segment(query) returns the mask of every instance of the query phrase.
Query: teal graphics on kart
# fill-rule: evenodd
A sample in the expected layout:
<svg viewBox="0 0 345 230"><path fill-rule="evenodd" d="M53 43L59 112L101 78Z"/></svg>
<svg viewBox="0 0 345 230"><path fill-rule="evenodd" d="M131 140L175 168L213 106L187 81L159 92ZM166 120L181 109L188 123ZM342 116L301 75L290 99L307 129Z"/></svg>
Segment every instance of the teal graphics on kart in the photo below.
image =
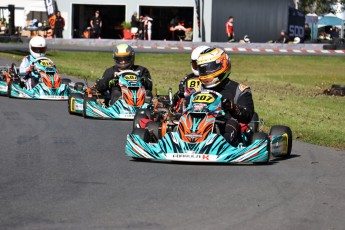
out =
<svg viewBox="0 0 345 230"><path fill-rule="evenodd" d="M86 117L102 119L133 119L138 109L145 109L150 104L146 103L152 98L146 96L146 91L141 82L139 73L135 71L130 70L126 70L118 73L118 83L121 90L122 96L113 104L108 106L109 101L109 97L100 94L95 90L90 87L85 95L77 94L71 94L69 98L69 113L74 114L80 114Z"/></svg>
<svg viewBox="0 0 345 230"><path fill-rule="evenodd" d="M248 125L242 125L241 142L237 147L230 145L224 138L220 130L222 125L224 125L224 112L221 105L221 94L210 90L203 90L196 93L192 94L189 105L179 119L178 124L173 128L167 128L170 122L162 121L152 121L148 123L145 128L134 128L132 133L127 136L126 154L136 160L142 159L151 160L176 161L197 162L209 163L213 162L222 163L268 163L271 155L278 157L287 157L291 154L292 140L292 132L287 126L274 126L271 128L270 135L262 132L256 132Z"/></svg>
<svg viewBox="0 0 345 230"><path fill-rule="evenodd" d="M12 98L38 99L53 100L67 100L70 93L81 92L83 91L83 83L77 83L72 87L71 79L61 79L57 72L55 65L51 59L44 57L35 59L34 63L34 71L38 76L38 83L32 88L28 88L23 81L9 81L8 86L7 95ZM77 85L82 86L80 90L76 88Z"/></svg>
<svg viewBox="0 0 345 230"><path fill-rule="evenodd" d="M9 66L0 66L0 95L5 96L9 95L8 94L8 84L11 82L15 82L18 84L22 83L21 82L21 79L18 73L19 73L19 69L16 67L14 63L13 63Z"/></svg>

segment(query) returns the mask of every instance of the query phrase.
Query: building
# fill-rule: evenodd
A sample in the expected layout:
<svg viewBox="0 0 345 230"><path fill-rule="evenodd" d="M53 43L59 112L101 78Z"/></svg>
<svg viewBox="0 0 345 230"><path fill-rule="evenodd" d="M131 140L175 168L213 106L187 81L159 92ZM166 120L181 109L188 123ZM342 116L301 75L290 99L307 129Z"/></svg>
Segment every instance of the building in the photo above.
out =
<svg viewBox="0 0 345 230"><path fill-rule="evenodd" d="M247 0L238 1L234 0L176 0L172 1L162 0L101 0L97 1L83 0L55 0L57 7L65 19L66 23L65 29L63 33L64 38L80 38L89 25L89 21L94 14L95 10L100 10L103 21L103 27L102 38L117 39L122 38L122 29L120 25L124 21L130 21L132 14L137 11L139 15L147 15L153 18L153 25L152 40L172 40L172 35L169 29L170 21L177 16L184 21L185 25L193 28L193 41L220 42L225 42L227 39L225 33L225 23L230 15L235 18L235 34L238 40L248 34L253 42L265 42L273 39L277 37L282 29L287 30L288 20L288 8L295 5L293 0L267 0L263 1ZM28 25L35 18L42 21L47 19L45 12L45 1L50 2L54 0L2 0L0 4L3 7L11 4L15 5L16 11L16 26L21 26Z"/></svg>

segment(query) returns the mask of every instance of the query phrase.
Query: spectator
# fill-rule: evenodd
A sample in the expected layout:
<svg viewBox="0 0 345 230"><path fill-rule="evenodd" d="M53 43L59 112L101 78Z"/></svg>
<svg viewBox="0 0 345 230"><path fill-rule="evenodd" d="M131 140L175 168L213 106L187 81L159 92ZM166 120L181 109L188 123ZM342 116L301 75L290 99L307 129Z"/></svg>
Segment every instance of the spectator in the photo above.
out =
<svg viewBox="0 0 345 230"><path fill-rule="evenodd" d="M304 35L304 41L308 41L311 40L311 30L308 23L305 24Z"/></svg>
<svg viewBox="0 0 345 230"><path fill-rule="evenodd" d="M335 26L333 26L331 32L330 30L331 38L331 39L335 39L339 38L339 28Z"/></svg>
<svg viewBox="0 0 345 230"><path fill-rule="evenodd" d="M93 34L93 37L96 38L100 39L101 37L102 21L102 19L101 19L99 10L96 10L95 12L95 16L91 19L90 23Z"/></svg>
<svg viewBox="0 0 345 230"><path fill-rule="evenodd" d="M228 42L235 42L235 36L233 26L234 19L231 15L225 25L226 29L226 33L228 38Z"/></svg>
<svg viewBox="0 0 345 230"><path fill-rule="evenodd" d="M191 28L186 28L184 25L184 21L179 21L176 26L171 26L170 28L170 32L171 30L174 34L174 38L175 36L176 40L178 40L182 41L185 37L186 36L186 32L190 31L193 29Z"/></svg>
<svg viewBox="0 0 345 230"><path fill-rule="evenodd" d="M59 11L57 11L56 14L54 28L54 37L59 38L63 38L63 34L62 33L64 29L65 24L65 20L64 19L61 15L61 12Z"/></svg>
<svg viewBox="0 0 345 230"><path fill-rule="evenodd" d="M149 40L151 40L152 30L152 23L153 19L151 17L147 16L146 17L145 26L146 30L147 40L151 41Z"/></svg>
<svg viewBox="0 0 345 230"><path fill-rule="evenodd" d="M143 16L140 16L139 19L139 39L144 40L145 32L145 27L144 29L145 25L145 20Z"/></svg>
<svg viewBox="0 0 345 230"><path fill-rule="evenodd" d="M138 33L139 27L139 20L137 16L137 12L134 12L131 18L131 33L132 39L136 39Z"/></svg>
<svg viewBox="0 0 345 230"><path fill-rule="evenodd" d="M289 42L289 38L285 31L283 29L280 33L280 34L279 38L274 42L276 43L287 43Z"/></svg>

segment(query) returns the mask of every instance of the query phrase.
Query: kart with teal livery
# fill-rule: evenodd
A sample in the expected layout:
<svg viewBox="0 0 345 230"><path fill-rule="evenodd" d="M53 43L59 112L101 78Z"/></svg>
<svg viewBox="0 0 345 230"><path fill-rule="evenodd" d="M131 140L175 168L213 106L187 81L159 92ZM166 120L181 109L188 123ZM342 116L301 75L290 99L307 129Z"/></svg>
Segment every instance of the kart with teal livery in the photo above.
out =
<svg viewBox="0 0 345 230"><path fill-rule="evenodd" d="M134 125L132 133L127 135L127 141L125 151L126 155L136 160L180 161L187 162L214 163L238 163L242 164L253 163L269 163L270 157L289 157L291 153L292 143L292 132L290 128L286 126L272 126L269 134L257 131L257 125L246 124L241 124L241 138L239 146L233 146L228 143L223 136L222 129L225 124L224 117L225 113L222 107L222 97L219 93L209 90L202 90L191 95L190 102L187 108L180 116L178 121L169 119L170 110L166 110L163 115L159 116L161 119L149 121L145 126L141 125ZM138 112L145 116L150 116L153 114L146 110L142 110Z"/></svg>
<svg viewBox="0 0 345 230"><path fill-rule="evenodd" d="M15 63L11 63L13 64L5 66L0 66L0 95L4 96L8 96L8 85L10 82L14 82L18 84L21 84L21 79L19 75L19 69L20 68L16 67Z"/></svg>
<svg viewBox="0 0 345 230"><path fill-rule="evenodd" d="M118 73L118 84L121 89L122 96L112 104L110 102L110 97L109 93L102 95L93 87L87 89L85 94L71 94L68 101L69 103L68 109L70 114L80 114L85 118L108 119L128 119L132 120L139 109L146 109L152 97L146 95L146 91L141 82L141 78L138 72L130 70L125 70Z"/></svg>
<svg viewBox="0 0 345 230"><path fill-rule="evenodd" d="M20 78L16 80L10 80L7 84L7 95L11 98L38 99L49 100L68 100L69 93L74 93L79 92L83 93L84 89L84 84L80 82L76 83L72 83L70 79L62 79L59 75L57 71L56 67L52 60L46 57L41 57L34 60L32 64L34 65L34 71L38 77L36 78L32 78L32 81L37 81L35 85L33 86L26 84L24 79Z"/></svg>

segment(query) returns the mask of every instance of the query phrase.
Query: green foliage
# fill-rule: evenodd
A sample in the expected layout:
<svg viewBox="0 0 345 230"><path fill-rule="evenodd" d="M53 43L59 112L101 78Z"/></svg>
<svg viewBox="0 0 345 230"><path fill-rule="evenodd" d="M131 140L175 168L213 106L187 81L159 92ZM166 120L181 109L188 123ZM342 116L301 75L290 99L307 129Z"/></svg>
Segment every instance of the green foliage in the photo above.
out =
<svg viewBox="0 0 345 230"><path fill-rule="evenodd" d="M245 84L251 87L256 110L261 118L265 120L264 131L268 132L270 126L279 124L291 127L294 139L319 145L336 147L344 149L345 124L344 113L345 97L327 96L322 93L333 84L345 85L345 57L299 56L238 55L230 55L232 63L232 73L230 77L234 80ZM179 81L191 71L189 54L148 54L136 53L136 63L147 67L151 74L154 86L159 94L167 94L169 86L176 92ZM101 77L105 69L114 64L111 53L49 51L47 56L54 60L60 73L83 78L87 78L91 81ZM0 56L9 57L20 61L23 55L15 53L9 54L0 53Z"/></svg>
<svg viewBox="0 0 345 230"><path fill-rule="evenodd" d="M329 13L336 13L335 10L336 10L334 6L338 3L338 2L342 4L342 10L344 10L345 8L345 0L339 0L341 1L335 0L299 0L298 4L298 8L304 12L305 14L310 13L316 13L317 15L321 15Z"/></svg>
<svg viewBox="0 0 345 230"><path fill-rule="evenodd" d="M131 23L129 22L123 21L121 24L121 25L123 28L124 29L131 29Z"/></svg>

